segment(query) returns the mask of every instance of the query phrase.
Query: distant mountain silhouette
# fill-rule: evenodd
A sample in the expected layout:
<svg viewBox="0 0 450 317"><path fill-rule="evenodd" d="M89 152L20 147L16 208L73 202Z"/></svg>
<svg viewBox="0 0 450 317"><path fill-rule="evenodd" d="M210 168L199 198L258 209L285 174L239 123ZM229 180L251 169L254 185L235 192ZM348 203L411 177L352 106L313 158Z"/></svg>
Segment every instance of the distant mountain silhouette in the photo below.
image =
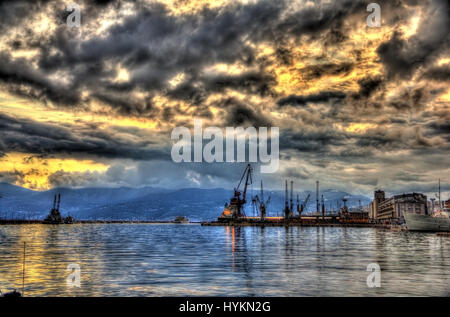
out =
<svg viewBox="0 0 450 317"><path fill-rule="evenodd" d="M225 203L229 201L234 191L220 188L208 189L189 188L174 190L153 187L135 188L124 187L118 188L84 188L80 189L60 188L39 192L0 182L0 195L4 197L0 199L0 218L8 217L32 219L43 219L48 213L52 205L54 194L61 193L61 212L65 217L68 213L78 219L101 219L122 220L126 219L143 220L172 220L177 216L185 216L192 221L215 220L221 212ZM360 200L362 205L366 205L371 201L367 197L334 190L325 190L320 193L324 195L326 209L330 209L330 203L336 211L338 202L342 205L342 198L347 197L349 207L358 206ZM284 205L284 191L272 191L265 193L271 195L271 202L268 207L268 215L280 215ZM298 193L301 201L310 193L311 197L307 207L308 211L315 211L315 193L306 191ZM248 194L248 203L245 211L247 215L252 215L251 201L252 190ZM258 194L258 190L254 190L253 194ZM294 206L296 203L296 197L294 197Z"/></svg>

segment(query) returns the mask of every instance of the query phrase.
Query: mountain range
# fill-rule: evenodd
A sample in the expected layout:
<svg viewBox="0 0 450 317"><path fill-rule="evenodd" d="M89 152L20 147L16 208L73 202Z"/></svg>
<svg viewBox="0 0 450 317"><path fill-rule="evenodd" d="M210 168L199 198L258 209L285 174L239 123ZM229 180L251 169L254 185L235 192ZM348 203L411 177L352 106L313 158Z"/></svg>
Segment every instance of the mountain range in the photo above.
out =
<svg viewBox="0 0 450 317"><path fill-rule="evenodd" d="M52 208L54 194L61 194L61 212L64 216L69 214L79 220L148 220L161 221L172 220L177 216L185 216L192 221L203 221L214 220L220 215L224 205L233 196L233 190L220 188L205 189L197 188L186 188L174 190L153 187L133 188L126 187L114 188L82 188L78 189L66 188L57 188L46 191L35 191L5 183L0 183L0 218L31 219L43 219ZM354 195L344 192L331 189L327 189L320 192L324 197L325 205L327 210L337 210L338 206L343 204L342 199L348 198L347 206L352 207L370 204L370 198L360 195ZM284 205L284 191L267 191L265 197L272 196L268 209L268 215L281 215ZM297 192L301 203L309 193L311 196L306 209L308 213L316 209L315 193L308 191ZM252 196L259 194L259 190L250 190L247 195L247 201L251 202ZM250 202L245 209L246 214L251 216L254 212ZM296 205L296 197L294 197L294 205Z"/></svg>

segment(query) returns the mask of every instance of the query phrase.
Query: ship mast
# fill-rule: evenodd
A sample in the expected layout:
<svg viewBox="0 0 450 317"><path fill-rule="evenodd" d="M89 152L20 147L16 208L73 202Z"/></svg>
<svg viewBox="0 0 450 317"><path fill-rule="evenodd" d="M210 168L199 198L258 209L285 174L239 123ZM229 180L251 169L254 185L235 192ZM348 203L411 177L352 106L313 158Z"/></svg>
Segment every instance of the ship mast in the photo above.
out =
<svg viewBox="0 0 450 317"><path fill-rule="evenodd" d="M439 206L440 210L442 208L441 201L441 189L440 180L439 178L438 191Z"/></svg>

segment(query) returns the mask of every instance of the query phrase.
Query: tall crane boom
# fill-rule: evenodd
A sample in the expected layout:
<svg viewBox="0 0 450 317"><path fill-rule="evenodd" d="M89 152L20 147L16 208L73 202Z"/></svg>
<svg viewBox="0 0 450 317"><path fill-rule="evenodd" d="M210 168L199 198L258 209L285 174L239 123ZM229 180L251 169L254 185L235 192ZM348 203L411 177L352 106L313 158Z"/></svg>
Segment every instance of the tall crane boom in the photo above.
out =
<svg viewBox="0 0 450 317"><path fill-rule="evenodd" d="M251 166L252 165L248 164L246 170L244 171L244 175L246 172L246 179L243 194L243 203L245 203L245 201L247 190L249 184L252 184L252 171Z"/></svg>
<svg viewBox="0 0 450 317"><path fill-rule="evenodd" d="M300 213L302 213L305 209L310 198L311 194L308 194L301 206L301 210Z"/></svg>

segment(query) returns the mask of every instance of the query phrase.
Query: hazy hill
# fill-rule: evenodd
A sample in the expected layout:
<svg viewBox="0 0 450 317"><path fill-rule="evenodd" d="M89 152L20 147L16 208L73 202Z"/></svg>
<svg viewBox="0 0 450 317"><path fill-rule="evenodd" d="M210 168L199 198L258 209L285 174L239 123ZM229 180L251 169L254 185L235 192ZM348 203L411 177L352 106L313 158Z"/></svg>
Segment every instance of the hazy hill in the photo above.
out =
<svg viewBox="0 0 450 317"><path fill-rule="evenodd" d="M234 191L219 188L211 189L204 189L190 188L174 190L148 187L140 188L88 188L78 189L60 188L42 192L33 191L5 183L0 183L0 193L3 197L0 201L0 217L31 218L44 218L52 207L54 194L61 193L61 210L64 215L69 213L77 219L125 219L148 220L171 220L180 214L194 221L211 220L216 218L222 210L225 203L229 201ZM325 190L320 193L324 195L327 211L332 206L335 211L339 202L342 206L342 198L348 197L348 206L357 206L360 200L363 205L370 202L369 198L362 196L356 196L343 192L332 190ZM284 204L284 191L270 191L271 201L268 210L270 215L281 214ZM311 211L315 210L315 194L311 192L311 197L307 209ZM299 192L300 202L304 199L309 192ZM250 216L253 211L249 203L245 213ZM256 190L247 194L250 202L252 194L258 194ZM296 203L296 197L294 197L294 206Z"/></svg>

